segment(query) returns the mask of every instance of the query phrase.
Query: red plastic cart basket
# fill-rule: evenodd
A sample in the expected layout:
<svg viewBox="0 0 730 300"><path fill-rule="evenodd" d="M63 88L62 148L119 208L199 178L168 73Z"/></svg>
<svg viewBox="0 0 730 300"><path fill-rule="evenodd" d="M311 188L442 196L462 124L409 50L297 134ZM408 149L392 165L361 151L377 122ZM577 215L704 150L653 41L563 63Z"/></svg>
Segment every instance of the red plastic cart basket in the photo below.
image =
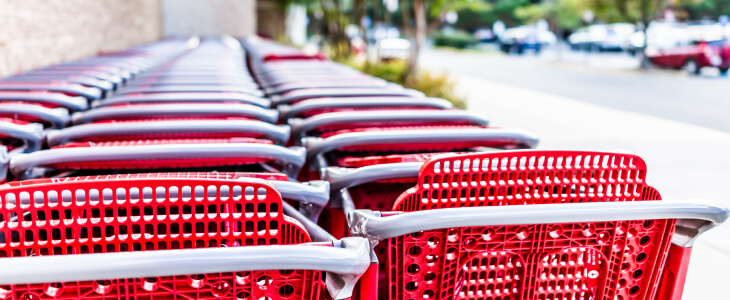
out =
<svg viewBox="0 0 730 300"><path fill-rule="evenodd" d="M165 174L147 174L86 177L18 182L0 187L0 198L2 202L0 228L0 269L0 299L262 299L322 299L322 271L328 271L327 287L337 300L348 297L356 280L367 268L369 258L366 239L354 239L307 245L310 240L306 230L296 221L283 214L281 197L275 187L263 180L241 178L230 180L215 175Z"/></svg>
<svg viewBox="0 0 730 300"><path fill-rule="evenodd" d="M659 194L645 183L645 164L639 157L626 154L574 151L508 151L433 157L420 170L417 185L405 193L396 201L393 212L376 212L355 209L347 197L343 198L352 235L386 241L388 252L383 286L389 299L406 299L424 297L439 299L655 299L679 299L687 266L680 263L688 261L689 250L698 234L724 221L730 211L710 203L637 200L659 200ZM361 291L363 298L376 299L372 289L377 276L373 265Z"/></svg>

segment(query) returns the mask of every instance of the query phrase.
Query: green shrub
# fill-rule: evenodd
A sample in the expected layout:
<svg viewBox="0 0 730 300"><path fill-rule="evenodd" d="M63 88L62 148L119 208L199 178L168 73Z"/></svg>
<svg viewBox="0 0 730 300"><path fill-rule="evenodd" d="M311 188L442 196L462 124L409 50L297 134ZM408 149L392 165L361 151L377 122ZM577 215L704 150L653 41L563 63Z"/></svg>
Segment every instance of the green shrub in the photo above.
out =
<svg viewBox="0 0 730 300"><path fill-rule="evenodd" d="M455 83L447 74L437 74L421 70L413 80L408 80L404 85L405 87L414 89L423 92L426 96L440 98L450 101L456 108L466 109L466 102L464 98L455 93Z"/></svg>
<svg viewBox="0 0 730 300"><path fill-rule="evenodd" d="M443 33L439 33L433 37L433 41L435 46L447 47L451 47L460 49L464 49L475 46L479 42L473 35L463 31L457 31L447 34Z"/></svg>
<svg viewBox="0 0 730 300"><path fill-rule="evenodd" d="M455 82L446 74L433 73L425 70L420 70L415 78L402 82L403 74L407 64L403 61L395 61L376 63L358 63L352 60L340 61L367 74L384 79L384 80L402 85L407 88L414 89L423 92L426 96L440 98L450 101L457 108L466 109L466 100L461 96L456 94L455 89Z"/></svg>
<svg viewBox="0 0 730 300"><path fill-rule="evenodd" d="M377 77L381 78L387 81L397 83L403 85L402 79L404 70L406 66L406 62L402 60L398 60L396 61L392 61L376 63L363 64L354 66L357 69L364 73Z"/></svg>

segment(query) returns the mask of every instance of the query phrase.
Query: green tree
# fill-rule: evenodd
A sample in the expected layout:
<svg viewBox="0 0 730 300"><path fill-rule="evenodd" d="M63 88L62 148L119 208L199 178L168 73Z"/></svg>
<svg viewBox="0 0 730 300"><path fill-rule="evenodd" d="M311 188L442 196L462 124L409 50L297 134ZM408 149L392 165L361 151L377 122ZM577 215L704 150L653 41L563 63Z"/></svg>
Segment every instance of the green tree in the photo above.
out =
<svg viewBox="0 0 730 300"><path fill-rule="evenodd" d="M730 15L730 0L706 0L702 1L691 1L681 6L687 11L689 19L697 20L705 18L716 20L719 16L724 15Z"/></svg>
<svg viewBox="0 0 730 300"><path fill-rule="evenodd" d="M427 33L434 30L440 26L442 14L449 11L453 11L467 7L475 7L483 4L476 0L401 0L400 4L402 15L402 20L405 34L412 42L410 54L405 72L403 73L404 81L411 80L415 77L418 71L418 61L421 50L426 40Z"/></svg>
<svg viewBox="0 0 730 300"><path fill-rule="evenodd" d="M515 16L527 23L534 23L541 19L545 19L556 29L576 29L583 25L582 16L583 12L588 8L587 1L581 0L557 0L553 2L544 2L537 4L519 7L515 11Z"/></svg>

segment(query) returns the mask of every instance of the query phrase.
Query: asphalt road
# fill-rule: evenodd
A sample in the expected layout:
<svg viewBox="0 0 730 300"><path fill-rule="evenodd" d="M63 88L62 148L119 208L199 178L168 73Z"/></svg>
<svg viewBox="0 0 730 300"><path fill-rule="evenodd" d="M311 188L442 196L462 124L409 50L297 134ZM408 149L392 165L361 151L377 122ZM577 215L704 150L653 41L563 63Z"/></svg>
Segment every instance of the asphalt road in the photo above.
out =
<svg viewBox="0 0 730 300"><path fill-rule="evenodd" d="M587 54L565 51L558 54L547 51L538 56L531 54L521 55L503 55L499 53L462 52L458 51L426 49L421 55L421 63L425 68L433 70L443 70L455 75L464 75L512 85L612 108L655 116L726 132L730 132L730 78L719 76L715 70L705 69L702 76L691 76L679 71L661 70L640 71L634 68L638 64L637 60L624 54Z"/></svg>

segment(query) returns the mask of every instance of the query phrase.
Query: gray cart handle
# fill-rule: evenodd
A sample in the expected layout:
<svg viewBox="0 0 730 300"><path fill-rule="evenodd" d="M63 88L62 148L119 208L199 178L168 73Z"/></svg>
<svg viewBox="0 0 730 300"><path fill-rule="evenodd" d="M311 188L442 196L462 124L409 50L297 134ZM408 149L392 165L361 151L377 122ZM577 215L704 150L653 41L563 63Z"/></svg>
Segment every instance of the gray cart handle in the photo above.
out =
<svg viewBox="0 0 730 300"><path fill-rule="evenodd" d="M275 123L279 115L278 111L257 106L245 104L234 105L221 103L210 103L206 104L194 103L178 103L174 104L163 104L132 106L112 107L103 107L73 114L72 120L74 124L88 123L100 120L125 119L132 117L141 117L158 118L162 116L168 117L181 116L195 116L199 117L212 116L225 116L242 117L259 120L270 123Z"/></svg>
<svg viewBox="0 0 730 300"><path fill-rule="evenodd" d="M379 122L392 123L395 127L400 122L451 122L468 123L468 125L487 126L489 123L488 119L479 114L462 110L397 110L393 111L371 111L337 112L317 115L306 119L289 119L292 131L292 136L295 142L299 141L311 131L322 127L336 125L372 122Z"/></svg>
<svg viewBox="0 0 730 300"><path fill-rule="evenodd" d="M292 105L282 105L278 107L281 114L281 119L285 122L291 118L297 117L309 111L331 109L356 108L369 108L373 107L392 108L398 108L405 107L414 108L418 107L445 110L453 108L452 104L446 100L438 98L418 98L396 97L352 97L347 99L337 98L320 98L302 101Z"/></svg>
<svg viewBox="0 0 730 300"><path fill-rule="evenodd" d="M288 148L275 145L248 143L212 143L208 144L175 144L128 146L62 148L38 151L26 154L20 154L13 156L10 165L10 171L18 177L24 179L46 177L47 171L52 170L52 166L57 164L70 163L109 161L131 161L151 159L182 159L207 158L246 157L267 159L278 162L284 167L283 172L291 177L295 177L305 162L306 151L301 147L294 147Z"/></svg>
<svg viewBox="0 0 730 300"><path fill-rule="evenodd" d="M116 96L93 102L91 106L96 107L111 106L121 104L136 104L159 103L172 102L170 103L191 102L215 103L217 102L235 102L256 105L262 107L269 107L271 104L270 100L263 98L241 93L205 93L198 92L194 93L159 93L139 95L132 95Z"/></svg>
<svg viewBox="0 0 730 300"><path fill-rule="evenodd" d="M123 79L121 77L104 72L91 70L74 72L75 71L65 71L61 70L57 71L51 70L44 70L32 70L21 74L26 75L37 75L44 76L48 75L59 76L72 76L77 75L90 77L106 81L113 83L115 87L119 87L123 83Z"/></svg>
<svg viewBox="0 0 730 300"><path fill-rule="evenodd" d="M8 104L0 105L0 113L5 114L22 115L33 116L46 123L50 124L51 128L59 129L65 127L68 123L70 119L69 112L64 108L57 108L53 109L35 105Z"/></svg>
<svg viewBox="0 0 730 300"><path fill-rule="evenodd" d="M103 96L114 89L114 84L110 82L82 75L69 75L65 76L51 75L36 75L18 74L20 75L15 75L1 79L0 82L53 82L51 81L60 82L65 82L73 84L79 84L84 86L97 88L103 91Z"/></svg>
<svg viewBox="0 0 730 300"><path fill-rule="evenodd" d="M362 238L352 237L333 242L333 247L309 245L282 245L189 249L91 254L40 256L5 258L0 259L0 285L79 281L106 280L122 278L131 278L248 271L279 270L318 270L328 272L327 288L335 299L344 299L351 296L354 285L370 264L370 254L368 241Z"/></svg>
<svg viewBox="0 0 730 300"><path fill-rule="evenodd" d="M79 84L65 83L41 82L31 83L0 82L0 91L47 91L72 94L84 97L90 100L100 99L102 96L102 90L96 88L83 86Z"/></svg>
<svg viewBox="0 0 730 300"><path fill-rule="evenodd" d="M8 169L9 167L10 157L6 147L2 145L0 145L0 183L5 183L7 179Z"/></svg>
<svg viewBox="0 0 730 300"><path fill-rule="evenodd" d="M74 97L56 93L34 92L29 93L27 92L4 92L0 94L0 101L17 101L34 103L45 104L62 107L72 111L78 111L88 109L88 102L85 98L78 96Z"/></svg>
<svg viewBox="0 0 730 300"><path fill-rule="evenodd" d="M283 181L272 181L271 182L279 191L284 199L296 201L300 203L300 213L306 218L316 222L323 210L329 202L330 198L330 186L329 182L320 180L315 180L307 182Z"/></svg>
<svg viewBox="0 0 730 300"><path fill-rule="evenodd" d="M714 203L705 201L664 201L646 201L552 204L500 206L437 209L404 213L386 217L380 217L380 213L367 210L352 210L347 212L351 233L355 236L366 237L371 240L382 240L420 231L458 227L521 225L572 223L667 219L678 219L677 226L672 242L678 246L691 247L698 235L724 222L730 214L730 210Z"/></svg>
<svg viewBox="0 0 730 300"><path fill-rule="evenodd" d="M173 92L175 93L180 92L184 93L197 92L232 92L248 94L253 96L260 97L264 96L264 92L260 90L252 88L233 85L167 85L165 86L159 86L145 87L141 86L122 89L116 93L119 95L142 93L166 93Z"/></svg>
<svg viewBox="0 0 730 300"><path fill-rule="evenodd" d="M244 87L251 89L257 89L258 85L254 82L250 81L238 80L225 80L223 79L219 80L203 79L198 80L170 80L152 81L150 80L146 82L142 81L136 80L126 86L126 88L137 87L150 86L154 87L161 86L175 86L198 85L202 86L211 85L234 85Z"/></svg>
<svg viewBox="0 0 730 300"><path fill-rule="evenodd" d="M483 141L506 142L518 144L524 147L532 148L536 146L539 141L537 137L527 131L508 129L488 129L454 129L432 130L409 130L377 132L379 131L345 133L329 137L325 139L312 137L302 138L302 143L307 149L308 160L314 160L318 156L331 151L347 147L369 145L429 143L436 142L446 144L464 142L476 142Z"/></svg>
<svg viewBox="0 0 730 300"><path fill-rule="evenodd" d="M318 89L293 91L282 95L275 95L271 97L273 106L292 103L297 101L315 98L346 97L398 97L421 98L425 98L425 95L421 92L409 89L391 89L387 88L379 89L351 88L331 88L327 89Z"/></svg>
<svg viewBox="0 0 730 300"><path fill-rule="evenodd" d="M280 85L266 89L267 94L271 95L274 94L280 94L295 90L303 89L322 88L381 88L386 87L390 84L386 81L381 79L345 79L338 81L318 81L320 80L310 81L294 82Z"/></svg>
<svg viewBox="0 0 730 300"><path fill-rule="evenodd" d="M108 136L116 136L154 134L180 134L199 133L203 134L224 133L257 134L265 136L278 144L284 144L288 141L290 132L289 126L277 125L258 121L242 120L173 120L169 121L130 122L118 123L99 123L74 126L59 130L49 131L47 139L48 145L52 147L72 142L96 137L101 138Z"/></svg>
<svg viewBox="0 0 730 300"><path fill-rule="evenodd" d="M0 122L0 131L4 135L16 139L21 140L24 144L22 148L13 150L12 153L21 152L27 153L39 150L41 147L44 136L43 125L38 123L31 123L22 125L6 122Z"/></svg>
<svg viewBox="0 0 730 300"><path fill-rule="evenodd" d="M339 198L341 190L367 183L383 180L409 178L417 179L419 171L424 162L406 162L404 163L394 163L373 165L357 168L352 168L330 167L324 168L323 179L330 182L330 199L334 200Z"/></svg>

